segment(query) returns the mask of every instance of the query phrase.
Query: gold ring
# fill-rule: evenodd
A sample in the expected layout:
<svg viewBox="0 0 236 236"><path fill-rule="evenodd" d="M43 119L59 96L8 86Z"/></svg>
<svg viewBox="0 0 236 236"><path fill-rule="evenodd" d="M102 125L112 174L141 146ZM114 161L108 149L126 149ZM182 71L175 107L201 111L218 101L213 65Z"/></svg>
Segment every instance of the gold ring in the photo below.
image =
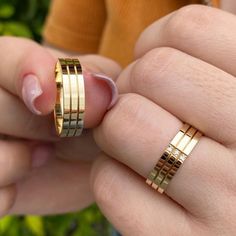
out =
<svg viewBox="0 0 236 236"><path fill-rule="evenodd" d="M65 59L59 58L55 68L55 74L57 89L57 94L56 103L54 111L54 117L56 129L58 136L63 137L70 137L77 136L81 135L83 130L84 124L85 102L85 91L84 78L82 72L82 68L80 63L78 59Z"/></svg>
<svg viewBox="0 0 236 236"><path fill-rule="evenodd" d="M154 168L149 174L147 178L146 183L159 192L163 194L168 185L178 170L186 159L190 154L199 141L202 135L202 133L195 128L188 124L184 124L183 126L174 138L167 147L159 160Z"/></svg>

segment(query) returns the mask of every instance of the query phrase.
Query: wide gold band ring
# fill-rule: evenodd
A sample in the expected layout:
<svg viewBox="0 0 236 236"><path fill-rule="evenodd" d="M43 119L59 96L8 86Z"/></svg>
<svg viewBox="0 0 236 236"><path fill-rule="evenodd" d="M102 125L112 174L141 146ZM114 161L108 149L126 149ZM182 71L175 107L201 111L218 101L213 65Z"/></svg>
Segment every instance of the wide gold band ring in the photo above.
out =
<svg viewBox="0 0 236 236"><path fill-rule="evenodd" d="M78 59L65 59L59 58L55 70L55 74L57 89L57 94L56 103L54 111L54 117L56 129L58 136L63 137L70 137L77 136L81 135L83 130L84 124L85 102L85 91L84 78L82 72L82 68L80 63Z"/></svg>
<svg viewBox="0 0 236 236"><path fill-rule="evenodd" d="M202 133L195 128L185 123L183 126L174 138L167 147L159 160L156 165L147 178L146 183L159 192L163 193L174 176L183 163L190 154L199 141Z"/></svg>

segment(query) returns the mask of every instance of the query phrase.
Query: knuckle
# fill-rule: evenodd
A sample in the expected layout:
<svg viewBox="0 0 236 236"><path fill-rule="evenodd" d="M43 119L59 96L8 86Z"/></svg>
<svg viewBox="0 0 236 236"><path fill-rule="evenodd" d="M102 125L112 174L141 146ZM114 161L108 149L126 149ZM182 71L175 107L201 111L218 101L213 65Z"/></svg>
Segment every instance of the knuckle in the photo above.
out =
<svg viewBox="0 0 236 236"><path fill-rule="evenodd" d="M168 47L160 47L162 48L157 48L150 51L141 58L136 64L131 72L130 84L132 89L136 92L147 90L151 88L155 88L156 86L160 86L161 80L167 76L168 71L172 68L174 63L176 63L175 61L178 51L172 48Z"/></svg>
<svg viewBox="0 0 236 236"><path fill-rule="evenodd" d="M130 93L122 96L120 98L114 110L113 109L114 114L112 114L112 116L116 116L120 113L120 118L126 120L131 117L132 118L136 116L141 110L139 106L140 102L141 96L137 94Z"/></svg>
<svg viewBox="0 0 236 236"><path fill-rule="evenodd" d="M12 207L15 201L16 194L16 190L15 186L7 186L9 187L2 188L0 191L0 217L4 216L4 215L8 214L8 213Z"/></svg>
<svg viewBox="0 0 236 236"><path fill-rule="evenodd" d="M171 40L174 40L177 35L180 38L184 38L185 40L191 37L193 37L193 34L197 34L198 33L195 33L200 31L205 32L206 28L208 28L209 24L213 23L214 21L214 15L215 10L208 7L196 5L190 5L179 9L169 20L166 25L165 29L168 35Z"/></svg>
<svg viewBox="0 0 236 236"><path fill-rule="evenodd" d="M127 137L133 132L133 128L131 127L135 127L136 123L137 121L138 123L138 117L143 114L141 103L142 103L142 99L140 95L129 93L131 94L126 94L121 96L116 105L112 110L108 112L108 113L104 119L104 121L102 124L102 128L103 132L107 138L107 141L115 144L116 142L120 142L122 137ZM114 127L119 127L118 129L114 129Z"/></svg>

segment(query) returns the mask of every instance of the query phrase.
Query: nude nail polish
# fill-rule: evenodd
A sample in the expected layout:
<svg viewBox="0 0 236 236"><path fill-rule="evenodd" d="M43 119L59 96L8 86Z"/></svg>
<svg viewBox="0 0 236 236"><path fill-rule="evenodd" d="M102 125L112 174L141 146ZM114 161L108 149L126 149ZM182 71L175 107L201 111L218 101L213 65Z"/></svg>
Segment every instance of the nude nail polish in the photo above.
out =
<svg viewBox="0 0 236 236"><path fill-rule="evenodd" d="M24 103L25 103L29 110L35 114L40 115L41 113L35 106L35 101L43 92L40 85L38 78L34 75L28 75L23 79L22 90L22 96Z"/></svg>

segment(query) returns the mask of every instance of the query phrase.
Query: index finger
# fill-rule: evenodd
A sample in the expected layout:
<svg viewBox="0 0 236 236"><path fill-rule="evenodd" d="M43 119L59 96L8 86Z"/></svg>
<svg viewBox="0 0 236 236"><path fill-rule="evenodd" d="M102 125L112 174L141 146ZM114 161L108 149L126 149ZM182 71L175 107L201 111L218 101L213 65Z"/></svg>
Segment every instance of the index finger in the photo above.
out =
<svg viewBox="0 0 236 236"><path fill-rule="evenodd" d="M42 114L47 114L52 111L55 102L56 92L56 86L54 80L54 72L53 70L56 60L49 52L39 45L29 40L25 39L10 37L0 37L0 47L1 53L4 57L4 60L1 60L0 67L0 86L11 93L23 99L23 83L25 78L28 78L27 83L28 88L31 87L31 91L24 91L24 93L31 93L31 99L28 103L32 102L36 102L37 98L37 103L34 108L30 109L35 113Z"/></svg>

